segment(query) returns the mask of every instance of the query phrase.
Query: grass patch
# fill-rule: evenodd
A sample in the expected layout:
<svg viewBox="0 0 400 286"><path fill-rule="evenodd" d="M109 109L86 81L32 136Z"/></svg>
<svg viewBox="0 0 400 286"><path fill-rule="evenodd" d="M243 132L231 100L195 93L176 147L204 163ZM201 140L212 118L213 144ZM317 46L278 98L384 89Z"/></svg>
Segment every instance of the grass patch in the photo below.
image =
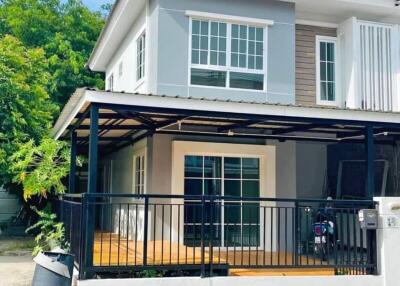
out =
<svg viewBox="0 0 400 286"><path fill-rule="evenodd" d="M32 251L36 244L33 238L8 238L4 239L0 239L0 254L1 255L7 252L28 251Z"/></svg>

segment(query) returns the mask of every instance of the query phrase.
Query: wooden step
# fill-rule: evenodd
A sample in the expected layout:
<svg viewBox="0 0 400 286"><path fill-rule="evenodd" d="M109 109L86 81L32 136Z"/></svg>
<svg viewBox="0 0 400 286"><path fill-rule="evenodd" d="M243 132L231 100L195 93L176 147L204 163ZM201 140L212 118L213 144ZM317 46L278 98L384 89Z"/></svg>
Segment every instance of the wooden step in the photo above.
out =
<svg viewBox="0 0 400 286"><path fill-rule="evenodd" d="M229 274L231 276L331 276L335 275L335 270L332 268L316 268L312 269L294 268L283 268L281 269L230 269Z"/></svg>

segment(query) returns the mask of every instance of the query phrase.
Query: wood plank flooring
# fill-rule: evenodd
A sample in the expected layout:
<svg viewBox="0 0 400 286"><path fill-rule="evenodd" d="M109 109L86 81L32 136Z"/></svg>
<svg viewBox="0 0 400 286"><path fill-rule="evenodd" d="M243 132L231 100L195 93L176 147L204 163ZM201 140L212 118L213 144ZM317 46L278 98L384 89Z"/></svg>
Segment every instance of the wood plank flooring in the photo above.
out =
<svg viewBox="0 0 400 286"><path fill-rule="evenodd" d="M304 269L296 268L287 268L271 269L243 269L239 267L242 265L261 265L265 264L274 265L281 264L291 265L293 261L293 257L290 253L278 252L269 252L241 249L242 248L232 249L228 251L221 249L215 249L211 258L214 264L224 264L235 265L237 268L230 269L229 274L233 276L286 276L294 275L298 276L313 275L334 275L334 268L328 268ZM118 236L117 234L96 232L95 237L93 259L94 266L139 266L143 265L143 242L130 240ZM148 242L147 257L147 264L152 265L201 264L201 251L200 247L189 247L174 242L157 240ZM210 262L210 253L206 251L204 259L206 264ZM306 257L301 257L305 262ZM316 262L321 264L321 261Z"/></svg>

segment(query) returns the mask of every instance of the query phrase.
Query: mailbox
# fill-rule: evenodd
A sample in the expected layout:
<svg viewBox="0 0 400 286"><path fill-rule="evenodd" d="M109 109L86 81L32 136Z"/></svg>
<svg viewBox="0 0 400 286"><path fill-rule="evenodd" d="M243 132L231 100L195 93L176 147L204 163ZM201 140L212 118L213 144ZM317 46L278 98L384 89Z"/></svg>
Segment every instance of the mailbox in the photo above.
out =
<svg viewBox="0 0 400 286"><path fill-rule="evenodd" d="M377 229L378 227L378 214L377 210L373 209L363 209L359 211L359 217L360 227L363 229Z"/></svg>

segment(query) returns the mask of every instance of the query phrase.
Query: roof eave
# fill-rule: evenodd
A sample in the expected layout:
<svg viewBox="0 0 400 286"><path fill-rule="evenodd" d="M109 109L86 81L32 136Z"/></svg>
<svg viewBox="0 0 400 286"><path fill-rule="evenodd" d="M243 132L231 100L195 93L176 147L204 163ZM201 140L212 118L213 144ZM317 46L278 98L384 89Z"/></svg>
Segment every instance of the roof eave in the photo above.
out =
<svg viewBox="0 0 400 286"><path fill-rule="evenodd" d="M121 0L116 0L108 16L105 24L102 29L93 49L88 60L84 66L92 71L96 71L103 72L105 69L105 67L100 68L96 68L96 59L98 56L99 47L103 41L105 35L110 27L110 24L112 20L115 16L116 11L121 2Z"/></svg>

